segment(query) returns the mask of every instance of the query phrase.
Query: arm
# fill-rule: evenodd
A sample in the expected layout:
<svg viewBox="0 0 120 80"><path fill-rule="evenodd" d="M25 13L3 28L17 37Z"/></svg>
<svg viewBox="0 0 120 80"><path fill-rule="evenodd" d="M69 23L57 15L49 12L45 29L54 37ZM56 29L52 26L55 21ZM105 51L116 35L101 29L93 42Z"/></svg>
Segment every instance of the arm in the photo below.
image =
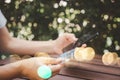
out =
<svg viewBox="0 0 120 80"><path fill-rule="evenodd" d="M75 41L76 41L76 39L74 35L73 34L69 34L67 33L62 36L58 37L56 40L50 41L28 41L15 38L11 37L9 34L8 29L7 31L6 27L4 27L0 29L0 39L1 37L0 42L0 49L4 51L6 51L12 53L23 54L21 55L25 54L23 55L28 54L33 55L35 53L40 51L42 52L46 52L51 54L54 53L62 53L62 49Z"/></svg>
<svg viewBox="0 0 120 80"><path fill-rule="evenodd" d="M54 45L54 41L28 41L15 38L11 37L9 34L8 30L7 30L5 26L4 28L0 29L0 39L1 37L0 42L0 49L1 49L8 52L12 53L23 54L30 54L31 55L35 53L36 52L40 51L44 52L53 53L53 49L52 49Z"/></svg>
<svg viewBox="0 0 120 80"><path fill-rule="evenodd" d="M21 77L19 76L20 72L19 65L18 63L11 63L9 64L4 66L0 66L0 80L10 80L17 77Z"/></svg>

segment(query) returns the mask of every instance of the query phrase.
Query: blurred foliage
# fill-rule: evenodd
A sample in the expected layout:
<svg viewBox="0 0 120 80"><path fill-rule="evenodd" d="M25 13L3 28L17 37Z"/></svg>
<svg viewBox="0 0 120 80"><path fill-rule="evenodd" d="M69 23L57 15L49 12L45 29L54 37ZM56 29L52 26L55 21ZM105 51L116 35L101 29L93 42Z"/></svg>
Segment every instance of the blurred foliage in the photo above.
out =
<svg viewBox="0 0 120 80"><path fill-rule="evenodd" d="M33 40L44 40L55 39L58 35L59 34L65 32L74 33L77 37L82 34L82 35L87 32L93 30L97 31L101 34L96 39L89 43L88 42L88 46L92 46L97 52L98 53L102 54L104 50L114 51L119 53L120 49L120 35L119 37L120 31L120 0L90 0L92 1L86 0L39 0L0 0L0 8L6 17L8 21L7 26L10 32L11 36L14 36L22 39Z"/></svg>

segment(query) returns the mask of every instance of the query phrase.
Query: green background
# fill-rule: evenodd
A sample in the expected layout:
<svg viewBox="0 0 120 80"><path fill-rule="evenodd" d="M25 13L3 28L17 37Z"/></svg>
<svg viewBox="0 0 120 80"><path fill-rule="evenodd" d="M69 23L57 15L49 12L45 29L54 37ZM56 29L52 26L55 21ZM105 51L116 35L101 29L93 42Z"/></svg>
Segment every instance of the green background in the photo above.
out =
<svg viewBox="0 0 120 80"><path fill-rule="evenodd" d="M47 40L56 39L59 33L66 32L73 33L77 36L75 37L79 37L79 35L82 35L91 30L97 31L101 34L98 37L90 42L87 43L87 45L93 47L96 51L96 53L101 54L106 50L113 51L117 52L119 55L120 51L120 4L120 0L10 0L10 2L7 2L7 0L0 0L0 8L6 17L8 21L7 24L8 29L10 33L10 35L19 38L29 40Z"/></svg>

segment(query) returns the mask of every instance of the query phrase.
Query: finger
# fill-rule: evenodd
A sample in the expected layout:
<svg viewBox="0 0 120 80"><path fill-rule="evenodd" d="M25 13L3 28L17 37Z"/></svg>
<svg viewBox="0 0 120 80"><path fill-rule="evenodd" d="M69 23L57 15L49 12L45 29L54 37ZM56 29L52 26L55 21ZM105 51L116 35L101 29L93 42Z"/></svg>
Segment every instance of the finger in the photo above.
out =
<svg viewBox="0 0 120 80"><path fill-rule="evenodd" d="M45 63L49 65L50 64L52 65L55 64L53 65L58 64L62 62L62 59L49 58L47 59L46 59Z"/></svg>
<svg viewBox="0 0 120 80"><path fill-rule="evenodd" d="M65 36L68 41L72 43L76 41L77 41L77 39L74 34L66 34Z"/></svg>
<svg viewBox="0 0 120 80"><path fill-rule="evenodd" d="M58 65L50 65L50 69L51 67L53 74L55 72L59 72L63 67L65 65L61 64L56 64Z"/></svg>
<svg viewBox="0 0 120 80"><path fill-rule="evenodd" d="M86 44L82 44L82 47L87 47L87 45Z"/></svg>
<svg viewBox="0 0 120 80"><path fill-rule="evenodd" d="M53 71L52 77L53 76L54 76L59 73L61 69L65 66L65 63L60 63L62 64L57 64L61 66L60 69L56 70L58 69L54 70Z"/></svg>

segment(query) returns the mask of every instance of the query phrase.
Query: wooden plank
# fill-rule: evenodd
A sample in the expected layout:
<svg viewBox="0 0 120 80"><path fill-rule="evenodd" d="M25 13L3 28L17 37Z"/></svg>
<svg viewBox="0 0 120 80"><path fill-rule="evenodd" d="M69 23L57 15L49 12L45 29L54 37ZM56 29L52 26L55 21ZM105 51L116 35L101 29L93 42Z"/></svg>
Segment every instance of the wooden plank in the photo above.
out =
<svg viewBox="0 0 120 80"><path fill-rule="evenodd" d="M104 73L116 75L119 75L120 77L120 67L109 66L103 65L99 64L101 65L98 64L88 63L79 62L71 61L72 62L68 62L66 63L66 67L70 67L74 69L76 68L77 70L80 69L92 71Z"/></svg>
<svg viewBox="0 0 120 80"><path fill-rule="evenodd" d="M73 68L75 69L71 68L65 68L61 70L60 73L61 75L74 77L82 79L82 78L85 79L90 80L88 79L93 80L120 80L120 76L119 76L108 74L97 72L84 70L82 69L77 69ZM70 78L69 80L71 80Z"/></svg>
<svg viewBox="0 0 120 80"><path fill-rule="evenodd" d="M28 80L28 79L16 78L14 79L11 80Z"/></svg>
<svg viewBox="0 0 120 80"><path fill-rule="evenodd" d="M48 80L85 80L87 79L82 79L73 77L60 75L57 75L53 77Z"/></svg>

